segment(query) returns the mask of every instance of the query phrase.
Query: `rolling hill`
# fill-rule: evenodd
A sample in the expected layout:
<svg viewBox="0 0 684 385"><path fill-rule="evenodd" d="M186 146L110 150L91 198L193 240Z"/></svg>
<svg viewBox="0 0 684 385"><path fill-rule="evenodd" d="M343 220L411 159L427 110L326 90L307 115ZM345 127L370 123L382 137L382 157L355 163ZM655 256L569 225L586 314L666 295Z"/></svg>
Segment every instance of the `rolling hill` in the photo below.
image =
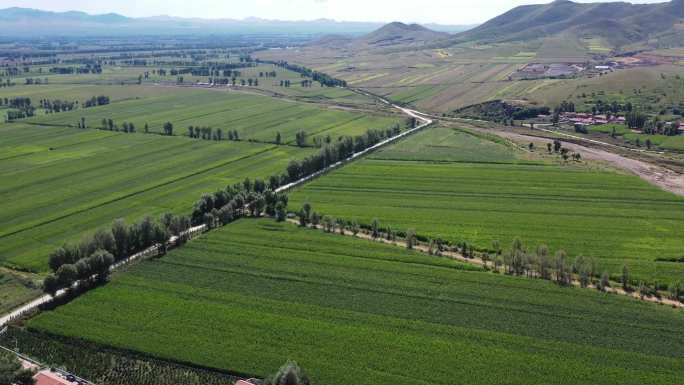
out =
<svg viewBox="0 0 684 385"><path fill-rule="evenodd" d="M376 46L384 46L410 44L417 44L432 43L436 41L448 39L451 35L447 33L434 31L418 24L406 24L399 22L392 22L358 39L359 43Z"/></svg>
<svg viewBox="0 0 684 385"><path fill-rule="evenodd" d="M669 36L681 34L684 26L684 0L673 0L669 2L650 4L634 4L623 2L595 3L577 3L566 0L557 0L549 4L519 6L471 30L456 35L456 41L486 41L490 42L519 41L551 36L593 37L602 39L615 48Z"/></svg>

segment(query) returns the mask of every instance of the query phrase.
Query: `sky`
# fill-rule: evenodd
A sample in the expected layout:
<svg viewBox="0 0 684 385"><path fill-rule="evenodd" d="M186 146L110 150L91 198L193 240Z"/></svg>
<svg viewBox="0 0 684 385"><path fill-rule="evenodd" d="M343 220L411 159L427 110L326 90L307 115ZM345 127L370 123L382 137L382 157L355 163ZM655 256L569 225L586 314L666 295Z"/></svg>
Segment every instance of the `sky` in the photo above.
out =
<svg viewBox="0 0 684 385"><path fill-rule="evenodd" d="M393 21L448 24L474 24L483 22L519 5L550 2L546 0L307 0L120 0L0 0L0 8L15 7L22 7L56 11L75 10L98 14L114 12L133 17L165 15L184 17L217 18L227 18L242 19L248 17L285 20L309 20L321 18L349 21L361 21L388 22ZM662 2L666 0L639 0L632 3L650 3ZM595 0L585 0L581 2L599 2Z"/></svg>

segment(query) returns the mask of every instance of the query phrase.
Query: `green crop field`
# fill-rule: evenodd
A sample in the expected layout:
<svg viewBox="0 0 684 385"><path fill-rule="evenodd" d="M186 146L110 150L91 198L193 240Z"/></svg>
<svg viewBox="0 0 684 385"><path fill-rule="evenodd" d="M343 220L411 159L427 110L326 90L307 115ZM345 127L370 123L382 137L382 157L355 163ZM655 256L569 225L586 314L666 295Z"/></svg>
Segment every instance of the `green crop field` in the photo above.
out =
<svg viewBox="0 0 684 385"><path fill-rule="evenodd" d="M57 309L40 314L28 323L30 329L169 359L263 377L289 358L306 368L314 384L515 384L674 384L679 380L684 359L684 312L590 290L557 287L549 282L482 272L450 260L423 255L391 246L263 220L243 220L201 237L159 259L147 261L115 276L112 281Z"/></svg>
<svg viewBox="0 0 684 385"><path fill-rule="evenodd" d="M314 150L245 142L219 142L195 140L177 136L171 137L58 127L53 127L13 124L0 126L2 158L0 162L0 220L3 224L0 234L0 261L5 265L41 270L46 267L48 252L66 241L78 240L85 232L92 231L120 217L132 220L144 215L156 215L164 212L187 213L196 199L204 192L210 192L248 177L266 177L283 171L290 160L304 157Z"/></svg>
<svg viewBox="0 0 684 385"><path fill-rule="evenodd" d="M440 126L425 130L414 135L408 140L404 140L396 144L382 149L370 155L371 159L387 159L394 160L398 159L416 161L455 162L511 163L519 161L520 151L512 146L507 146L505 141L471 131Z"/></svg>
<svg viewBox="0 0 684 385"><path fill-rule="evenodd" d="M129 100L155 96L159 96L171 94L177 92L174 88L169 87L141 86L103 85L79 84L59 84L37 85L19 85L12 87L0 88L0 97L6 98L21 97L28 97L32 99L34 105L37 105L40 99L78 101L79 104L95 96L104 95L110 97L111 101Z"/></svg>
<svg viewBox="0 0 684 385"><path fill-rule="evenodd" d="M680 258L684 249L684 240L680 230L684 224L684 199L658 189L636 177L604 171L598 171L579 166L522 162L511 159L511 149L500 144L472 143L475 137L451 142L443 139L444 128L434 132L430 129L373 155L373 159L366 159L343 168L304 186L291 194L290 207L297 210L307 200L320 213L368 224L376 217L382 225L398 230L415 229L418 234L456 242L466 241L486 250L496 239L506 246L517 236L532 248L545 243L554 250L565 249L571 256L582 255L600 258L600 265L616 275L624 262L632 269L634 275L649 281L671 282L684 278L684 263L655 262L655 258Z"/></svg>
<svg viewBox="0 0 684 385"><path fill-rule="evenodd" d="M104 66L102 74L75 74L59 75L49 73L50 67L32 66L30 72L14 78L15 87L0 88L0 96L5 97L29 96L38 99L43 98L69 100L76 98L81 101L88 97L104 94L109 96L114 100L132 98L145 95L174 92L173 89L178 79L176 76L161 76L151 72L164 67L167 71L174 67L161 60L158 66L124 66L120 65ZM244 87L245 91L261 90L311 101L331 102L355 105L374 104L375 100L350 90L337 87L324 87L315 82L312 87L303 87L301 74L269 64L261 64L253 67L239 68L240 76L236 77L237 85L241 85L241 80L258 79L258 85ZM197 83L210 83L210 77L185 74L182 85L189 87ZM47 79L47 84L34 85L25 85L25 78ZM260 73L275 71L276 77L259 77ZM288 81L292 84L288 88L280 85L280 81ZM139 77L146 73L149 77L140 79L142 84L138 85Z"/></svg>
<svg viewBox="0 0 684 385"><path fill-rule="evenodd" d="M271 142L275 141L276 135L280 131L284 143L294 142L296 133L301 130L306 131L310 138L316 135L356 135L364 132L370 128L387 128L401 121L402 118L373 116L311 105L222 90L173 89L175 91L161 96L115 102L109 105L42 116L26 120L28 123L76 126L82 116L89 127L102 127L102 119L112 119L119 126L125 122L133 123L140 132L147 123L151 132L161 132L163 124L167 122L174 123L176 134L187 134L188 126L208 126L214 129L223 129L225 138L228 130L237 130L240 138Z"/></svg>
<svg viewBox="0 0 684 385"><path fill-rule="evenodd" d="M280 132L283 144L294 144L296 132L307 132L307 141L312 144L314 137L359 135L372 128L384 129L404 122L403 117L356 112L238 92L169 87L127 86L59 85L25 87L25 95L35 99L51 97L44 91L51 89L78 100L97 95L114 95L110 105L42 115L16 123L0 125L0 151L0 197L4 198L0 204L0 265L40 271L46 267L47 254L54 248L121 217L132 220L144 215L156 215L163 212L187 213L200 195L250 177L266 177L284 172L289 160L304 158L316 149L274 145L277 136ZM187 138L187 127L191 125L222 129L224 140L219 142ZM102 119L111 119L120 128L124 122L136 124L136 134L99 130ZM156 135L167 121L175 125L173 137ZM226 141L228 130L238 130L241 141ZM83 116L89 129L75 128ZM126 99L119 89L132 90ZM146 123L152 135L142 134Z"/></svg>

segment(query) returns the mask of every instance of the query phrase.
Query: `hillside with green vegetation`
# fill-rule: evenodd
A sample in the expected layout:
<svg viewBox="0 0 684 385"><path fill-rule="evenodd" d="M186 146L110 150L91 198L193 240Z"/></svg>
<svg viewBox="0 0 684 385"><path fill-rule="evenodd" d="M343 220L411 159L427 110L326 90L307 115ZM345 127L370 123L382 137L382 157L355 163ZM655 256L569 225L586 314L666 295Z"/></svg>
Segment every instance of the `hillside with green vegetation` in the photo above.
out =
<svg viewBox="0 0 684 385"><path fill-rule="evenodd" d="M678 26L684 19L684 2L680 0L653 4L635 4L624 2L580 3L564 0L557 0L547 4L519 6L471 30L462 33L457 36L458 41L480 40L485 41L509 41L535 39L548 36L569 36L581 37L588 36L610 42L613 47L617 47L675 34L681 34L678 30Z"/></svg>
<svg viewBox="0 0 684 385"><path fill-rule="evenodd" d="M314 384L414 384L418 377L425 384L463 383L476 384L524 383L529 384L613 384L676 383L683 362L683 312L593 291L559 287L545 281L511 277L478 270L447 259L421 254L386 245L265 220L243 220L201 237L159 259L144 262L113 278L112 282L52 311L42 313L27 324L31 330L92 342L162 358L263 377L289 357L306 368Z"/></svg>
<svg viewBox="0 0 684 385"><path fill-rule="evenodd" d="M352 44L356 46L360 45L364 46L381 47L400 45L432 44L437 41L447 39L450 35L446 33L434 31L418 24L406 24L399 22L392 22L376 30L353 41Z"/></svg>
<svg viewBox="0 0 684 385"><path fill-rule="evenodd" d="M494 240L508 246L517 236L533 250L540 244L548 245L554 252L563 249L573 257L579 255L598 258L601 268L617 276L622 265L627 264L637 279L672 283L684 277L684 265L676 262L656 262L656 259L676 259L680 257L684 244L678 230L684 223L684 199L660 190L634 176L590 169L580 164L534 163L515 159L520 153L481 137L468 136L468 140L444 140L446 128L428 130L377 153L371 157L337 170L302 187L291 194L290 207L296 209L308 201L316 212L369 225L374 218L398 232L413 228L417 234L456 243L465 241L480 249L491 250Z"/></svg>

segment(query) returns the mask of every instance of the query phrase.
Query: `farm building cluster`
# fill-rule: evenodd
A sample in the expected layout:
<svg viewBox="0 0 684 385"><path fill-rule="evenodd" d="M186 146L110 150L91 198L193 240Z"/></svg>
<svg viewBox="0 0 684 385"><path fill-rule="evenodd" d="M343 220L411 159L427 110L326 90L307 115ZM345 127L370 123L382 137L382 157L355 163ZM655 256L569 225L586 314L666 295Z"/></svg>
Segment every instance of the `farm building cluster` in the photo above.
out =
<svg viewBox="0 0 684 385"><path fill-rule="evenodd" d="M569 112L562 112L560 116L559 122L564 123L576 124L585 125L596 125L613 123L616 124L625 124L626 120L625 117L607 114L595 115L591 113Z"/></svg>
<svg viewBox="0 0 684 385"><path fill-rule="evenodd" d="M564 63L532 63L526 64L520 68L513 74L509 76L509 80L529 80L547 78L567 78L579 75L590 77L596 76L622 69L653 66L667 64L671 65L679 62L682 58L671 56L667 56L644 52L640 53L621 56L611 58L605 61L600 61L577 63L568 62Z"/></svg>
<svg viewBox="0 0 684 385"><path fill-rule="evenodd" d="M539 63L531 63L524 66L511 76L509 80L524 80L544 78L572 77L586 70L586 66L581 64L573 63L553 63L549 64Z"/></svg>

